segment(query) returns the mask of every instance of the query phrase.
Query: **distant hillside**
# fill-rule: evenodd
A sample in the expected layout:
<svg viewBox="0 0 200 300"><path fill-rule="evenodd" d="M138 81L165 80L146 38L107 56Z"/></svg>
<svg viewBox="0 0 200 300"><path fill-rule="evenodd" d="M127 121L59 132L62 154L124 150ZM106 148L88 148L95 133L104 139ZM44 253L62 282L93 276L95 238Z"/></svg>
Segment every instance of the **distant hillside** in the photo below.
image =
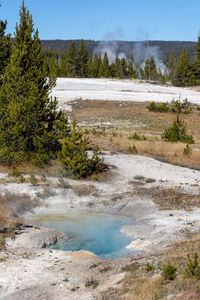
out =
<svg viewBox="0 0 200 300"><path fill-rule="evenodd" d="M140 52L141 47L146 52L147 45L147 41L141 42L118 41L108 42L102 41L84 40L88 51L91 55L95 49L103 49L110 46L115 52L120 53L122 52L126 54L127 57L135 56L136 52ZM149 41L149 47L153 47L157 46L159 49L159 53L160 57L164 62L168 57L171 51L172 52L179 56L183 49L184 48L191 53L192 57L194 54L194 50L195 42L181 41ZM66 51L70 43L73 41L78 48L80 40L42 40L41 43L43 49L48 50Z"/></svg>

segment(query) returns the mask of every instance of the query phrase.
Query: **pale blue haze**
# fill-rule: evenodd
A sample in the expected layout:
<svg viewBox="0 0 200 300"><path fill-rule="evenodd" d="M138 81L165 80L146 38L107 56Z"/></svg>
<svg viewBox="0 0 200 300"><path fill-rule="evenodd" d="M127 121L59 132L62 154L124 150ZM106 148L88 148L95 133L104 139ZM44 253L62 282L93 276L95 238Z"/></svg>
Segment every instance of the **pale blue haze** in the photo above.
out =
<svg viewBox="0 0 200 300"><path fill-rule="evenodd" d="M149 40L175 40L196 41L200 28L200 19L199 15L200 9L200 0L169 0L165 1L161 0L142 0L138 1L132 0L103 0L99 1L91 0L59 0L55 1L51 0L25 0L25 4L31 11L35 25L39 30L41 39L88 39L101 40L105 38L121 40L145 40L148 34ZM8 32L14 32L16 23L19 19L19 9L21 4L21 0L1 0L0 15L0 19L7 19L8 23Z"/></svg>

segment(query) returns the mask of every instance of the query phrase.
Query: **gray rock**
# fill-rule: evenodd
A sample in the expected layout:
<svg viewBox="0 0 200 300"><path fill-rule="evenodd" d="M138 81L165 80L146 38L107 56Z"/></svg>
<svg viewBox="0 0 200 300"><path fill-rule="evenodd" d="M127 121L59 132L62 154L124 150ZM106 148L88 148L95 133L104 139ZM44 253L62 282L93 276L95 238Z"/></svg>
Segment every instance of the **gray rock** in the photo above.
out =
<svg viewBox="0 0 200 300"><path fill-rule="evenodd" d="M60 240L69 238L66 234L59 231L58 230L44 227L34 227L32 228L24 228L26 229L20 231L20 234L17 234L14 239L10 238L6 239L6 246L8 249L11 248L22 248L20 247L29 248L44 248L54 244Z"/></svg>

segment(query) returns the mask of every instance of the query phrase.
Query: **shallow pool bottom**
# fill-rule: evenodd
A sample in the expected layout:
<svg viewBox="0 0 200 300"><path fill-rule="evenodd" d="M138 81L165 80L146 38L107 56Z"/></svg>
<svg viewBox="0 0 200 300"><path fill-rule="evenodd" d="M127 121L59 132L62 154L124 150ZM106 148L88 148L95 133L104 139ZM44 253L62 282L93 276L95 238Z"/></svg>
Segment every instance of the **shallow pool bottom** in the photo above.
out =
<svg viewBox="0 0 200 300"><path fill-rule="evenodd" d="M86 250L92 252L102 258L116 258L128 256L135 254L125 247L133 241L125 235L120 232L121 227L127 224L130 224L134 221L126 218L107 215L87 213L75 213L71 213L48 215L43 216L35 220L35 223L39 224L46 227L55 228L61 231L66 233L70 238L59 242L50 247L53 249L68 251L75 251Z"/></svg>

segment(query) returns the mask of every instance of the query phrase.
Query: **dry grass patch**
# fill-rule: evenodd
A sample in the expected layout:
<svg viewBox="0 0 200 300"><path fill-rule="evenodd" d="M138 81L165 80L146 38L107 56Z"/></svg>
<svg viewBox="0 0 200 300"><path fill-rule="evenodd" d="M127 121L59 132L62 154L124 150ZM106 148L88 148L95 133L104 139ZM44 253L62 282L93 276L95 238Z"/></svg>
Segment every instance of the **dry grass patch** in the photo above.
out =
<svg viewBox="0 0 200 300"><path fill-rule="evenodd" d="M81 185L76 185L72 186L72 188L76 194L80 197L83 196L87 196L94 193L98 193L98 189L95 186L91 185L83 184Z"/></svg>
<svg viewBox="0 0 200 300"><path fill-rule="evenodd" d="M155 190L153 198L154 198L154 202L162 209L166 210L177 209L182 209L189 210L193 207L200 207L200 195L192 195L184 193L178 189L167 188L165 189L159 190Z"/></svg>
<svg viewBox="0 0 200 300"><path fill-rule="evenodd" d="M148 103L142 103L111 101L84 101L82 100L73 105L73 114L78 120L86 125L88 134L94 144L98 144L102 150L117 151L122 151L128 154L128 146L133 147L135 145L140 155L146 155L152 157L164 159L171 163L195 167L200 165L200 112L194 108L193 112L190 114L182 114L181 117L186 124L187 130L187 134L193 134L195 141L195 145L191 145L192 151L189 155L184 155L183 152L186 144L182 143L169 143L161 140L161 135L165 129L171 125L176 115L173 113L158 113L150 112L146 107ZM147 138L147 141L134 141L127 138L135 133L143 135ZM91 127L96 121L99 125L96 127ZM105 127L105 122L111 123Z"/></svg>

